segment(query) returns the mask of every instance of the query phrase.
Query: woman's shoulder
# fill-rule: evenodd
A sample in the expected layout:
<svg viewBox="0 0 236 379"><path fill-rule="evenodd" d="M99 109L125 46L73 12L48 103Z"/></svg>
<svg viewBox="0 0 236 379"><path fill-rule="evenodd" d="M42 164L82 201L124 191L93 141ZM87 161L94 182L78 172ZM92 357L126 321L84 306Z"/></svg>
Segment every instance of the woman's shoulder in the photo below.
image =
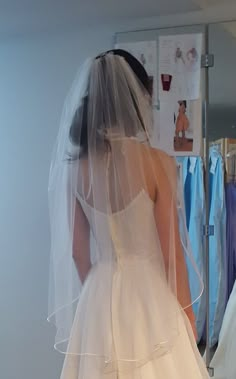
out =
<svg viewBox="0 0 236 379"><path fill-rule="evenodd" d="M176 176L177 169L176 162L175 158L169 155L165 152L163 150L157 149L152 149L152 153L155 161L155 166L157 171L159 171L159 173L162 177L162 175L173 176L174 179Z"/></svg>
<svg viewBox="0 0 236 379"><path fill-rule="evenodd" d="M147 166L148 168L148 163L150 163L150 158L152 162L153 161L155 169L157 170L160 166L166 165L173 164L174 160L173 157L172 157L162 150L157 148L152 147L148 144L143 144L136 141L132 141L130 147L129 152L133 158L135 155L135 150L137 151L135 148L135 144L137 148L137 144L138 146L138 151L142 153L143 158L144 159L142 160L147 162ZM134 149L133 150L131 145L133 145Z"/></svg>
<svg viewBox="0 0 236 379"><path fill-rule="evenodd" d="M148 149L150 154L154 160L162 162L168 161L172 161L174 159L164 151L160 149L151 147L149 145Z"/></svg>
<svg viewBox="0 0 236 379"><path fill-rule="evenodd" d="M172 170L171 171L176 169L176 166L175 159L164 151L160 149L151 147L149 146L143 146L144 161L148 162L147 163L147 168L151 159L152 163L152 170L154 169L156 174L158 174L162 175L164 171L168 170L168 171Z"/></svg>

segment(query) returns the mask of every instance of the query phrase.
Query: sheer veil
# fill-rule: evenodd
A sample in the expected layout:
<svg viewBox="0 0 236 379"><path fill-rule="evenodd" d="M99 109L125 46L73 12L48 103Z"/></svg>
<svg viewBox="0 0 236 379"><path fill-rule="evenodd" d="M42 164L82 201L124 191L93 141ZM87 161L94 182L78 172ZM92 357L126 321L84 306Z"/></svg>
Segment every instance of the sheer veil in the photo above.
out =
<svg viewBox="0 0 236 379"><path fill-rule="evenodd" d="M65 102L58 136L52 159L49 182L49 197L51 228L51 262L50 269L49 318L56 326L55 346L60 352L82 355L86 354L102 356L107 361L112 360L112 347L98 342L95 347L89 345L90 331L85 331L83 342L74 346L70 346L70 338L78 302L82 301L86 303L85 296L90 297L90 304L100 301L102 312L107 314L107 321L111 318L111 307L106 308L105 303L111 304L114 285L114 273L117 267L131 267L136 260L145 260L147 254L155 263L156 275L161 278L163 285L169 288L172 296L163 300L160 288L155 288L157 301L162 301L167 325L149 331L145 346L133 348L132 341L128 341L123 355L120 359L136 362L158 350L164 344L168 345L178 333L178 317L172 299L177 298L183 309L188 309L201 295L203 288L189 245L184 216L178 191L175 162L163 152L150 148L150 141L153 125L151 98L144 80L140 80L125 57L111 51L94 59L88 60L79 71L71 90ZM89 243L84 247L84 235L80 239L80 255L89 253L91 268L85 281L80 279L73 260L74 239L82 233L77 223L78 212L83 215L89 228ZM89 281L95 269L101 266L106 274L100 279L106 281L106 288L110 288L111 299L100 298L89 290ZM126 323L130 329L135 321L135 314L141 314L138 303L133 303L133 310L126 314ZM141 198L146 200L147 207L152 209L153 219L146 223L146 206L141 209L136 206ZM189 289L187 269L191 265L191 275L195 275L195 288L191 288L191 297ZM96 317L91 306L83 308L84 318ZM126 216L126 210L132 208L132 212L137 212L134 222L130 223ZM145 268L139 279L139 283L145 283ZM137 224L141 224L142 238L136 232ZM147 246L151 247L147 253Z"/></svg>

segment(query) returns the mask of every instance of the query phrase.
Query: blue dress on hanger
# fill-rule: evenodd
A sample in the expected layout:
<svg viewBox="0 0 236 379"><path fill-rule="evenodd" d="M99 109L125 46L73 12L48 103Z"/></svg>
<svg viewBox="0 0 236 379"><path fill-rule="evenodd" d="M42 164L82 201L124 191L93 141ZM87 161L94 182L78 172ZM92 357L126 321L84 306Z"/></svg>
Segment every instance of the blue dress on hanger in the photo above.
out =
<svg viewBox="0 0 236 379"><path fill-rule="evenodd" d="M204 267L205 267L204 256L204 244L203 229L205 214L205 195L204 186L203 163L200 157L182 157L177 159L178 163L182 165L182 177L186 216L186 222L189 233L189 237L193 254L200 274L204 278L205 274ZM206 296L205 291L201 297L193 306L193 308L196 320L196 325L198 336L198 340L200 341L203 334L205 324L206 312ZM194 276L191 271L193 267L188 267L191 293L194 294Z"/></svg>
<svg viewBox="0 0 236 379"><path fill-rule="evenodd" d="M210 237L209 244L210 266L210 344L212 348L218 341L220 331L224 315L227 295L227 270L226 247L226 206L225 199L224 176L224 162L222 156L215 148L210 148L210 217L209 224L214 226L214 235Z"/></svg>

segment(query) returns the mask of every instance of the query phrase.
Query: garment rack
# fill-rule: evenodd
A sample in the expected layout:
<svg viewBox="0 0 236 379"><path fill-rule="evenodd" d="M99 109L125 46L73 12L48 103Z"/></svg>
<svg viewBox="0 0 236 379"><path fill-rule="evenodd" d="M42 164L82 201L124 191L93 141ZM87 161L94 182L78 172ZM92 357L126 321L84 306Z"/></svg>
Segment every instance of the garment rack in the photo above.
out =
<svg viewBox="0 0 236 379"><path fill-rule="evenodd" d="M205 178L206 190L205 197L206 195L206 223L203 232L205 244L205 255L206 277L205 276L207 302L206 313L206 364L210 377L214 377L214 372L210 365L211 360L210 337L210 302L209 295L210 273L209 246L210 238L214 233L214 226L209 224L210 209L209 198L210 191L209 190L209 183L210 175L209 170L210 164L209 153L210 149L209 132L209 74L211 69L214 65L214 55L210 53L209 42L209 26L213 24L219 24L220 22L213 22L206 24L186 25L179 25L175 27L159 28L132 30L125 32L115 33L113 41L114 45L118 43L127 42L135 42L153 40L158 40L159 35L170 35L202 32L204 38L203 42L204 46L204 52L202 56L201 64L203 76L203 94L202 94L204 101L204 112L203 129L205 137L205 164L206 174ZM227 20L229 22L235 20Z"/></svg>

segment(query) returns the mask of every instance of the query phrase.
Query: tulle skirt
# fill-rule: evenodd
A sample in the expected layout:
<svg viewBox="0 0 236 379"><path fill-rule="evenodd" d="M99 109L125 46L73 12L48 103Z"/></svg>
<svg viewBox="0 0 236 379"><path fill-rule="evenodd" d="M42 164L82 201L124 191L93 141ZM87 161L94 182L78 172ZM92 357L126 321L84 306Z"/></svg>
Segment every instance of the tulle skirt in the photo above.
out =
<svg viewBox="0 0 236 379"><path fill-rule="evenodd" d="M130 262L123 267L112 267L101 263L93 266L84 285L81 297L79 301L61 376L61 379L182 379L192 379L209 378L204 363L198 351L190 325L187 318L169 289L154 258L143 262Z"/></svg>

